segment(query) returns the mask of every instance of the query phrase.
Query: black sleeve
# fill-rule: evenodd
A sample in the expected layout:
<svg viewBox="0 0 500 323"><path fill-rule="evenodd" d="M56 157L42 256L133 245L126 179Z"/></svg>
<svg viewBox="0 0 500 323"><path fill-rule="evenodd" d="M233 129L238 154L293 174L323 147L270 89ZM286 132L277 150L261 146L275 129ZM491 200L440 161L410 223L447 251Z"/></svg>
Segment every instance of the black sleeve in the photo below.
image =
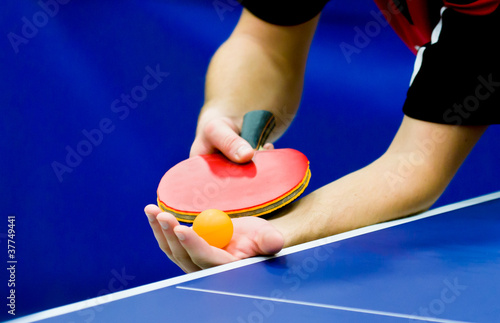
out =
<svg viewBox="0 0 500 323"><path fill-rule="evenodd" d="M500 35L500 7L492 14L481 16L473 16L457 12L450 8L445 10L442 16L439 35L437 39L421 48L422 53L417 54L417 61L413 81L408 91L403 111L407 116L417 119L437 123L459 125L477 125L500 124L500 47L498 43ZM421 64L418 64L420 54Z"/></svg>
<svg viewBox="0 0 500 323"><path fill-rule="evenodd" d="M246 9L259 18L269 23L278 25L287 26L297 25L308 21L318 15L329 0L266 0L238 0Z"/></svg>

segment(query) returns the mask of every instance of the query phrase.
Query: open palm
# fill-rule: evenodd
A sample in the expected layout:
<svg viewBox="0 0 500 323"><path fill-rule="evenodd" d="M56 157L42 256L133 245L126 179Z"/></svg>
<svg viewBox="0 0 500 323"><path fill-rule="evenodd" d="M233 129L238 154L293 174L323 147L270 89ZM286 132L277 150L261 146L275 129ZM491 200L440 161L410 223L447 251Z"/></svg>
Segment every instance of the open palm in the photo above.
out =
<svg viewBox="0 0 500 323"><path fill-rule="evenodd" d="M144 209L149 218L151 227L160 247L173 262L186 272L191 272L259 255L268 255L276 253L283 247L284 241L283 236L267 221L261 218L253 217L248 217L233 219L234 232L230 243L223 249L210 246L189 227L181 225L173 215L162 211L155 205L149 205Z"/></svg>

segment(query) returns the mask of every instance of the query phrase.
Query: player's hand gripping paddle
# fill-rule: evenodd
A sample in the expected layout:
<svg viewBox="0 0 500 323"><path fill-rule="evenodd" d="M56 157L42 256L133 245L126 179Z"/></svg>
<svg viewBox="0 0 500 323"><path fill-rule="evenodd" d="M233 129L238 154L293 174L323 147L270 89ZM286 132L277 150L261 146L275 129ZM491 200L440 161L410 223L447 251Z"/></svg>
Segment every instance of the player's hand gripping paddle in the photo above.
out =
<svg viewBox="0 0 500 323"><path fill-rule="evenodd" d="M198 214L207 209L218 209L223 211L233 218L247 216L260 216L271 212L291 202L303 193L309 182L310 177L309 162L305 155L294 149L257 150L254 157L250 162L243 164L234 163L220 153L195 156L179 163L166 172L159 184L157 192L158 204L161 209L174 215L180 222L193 222ZM245 115L240 136L248 141L254 149L259 149L265 142L275 125L275 118L269 111L250 111Z"/></svg>

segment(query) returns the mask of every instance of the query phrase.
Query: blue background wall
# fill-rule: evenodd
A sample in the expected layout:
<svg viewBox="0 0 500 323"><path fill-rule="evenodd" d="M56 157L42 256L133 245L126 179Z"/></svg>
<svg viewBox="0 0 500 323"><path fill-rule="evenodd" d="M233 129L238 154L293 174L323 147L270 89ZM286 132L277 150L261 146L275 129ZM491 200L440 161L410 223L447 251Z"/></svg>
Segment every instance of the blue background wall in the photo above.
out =
<svg viewBox="0 0 500 323"><path fill-rule="evenodd" d="M167 169L188 156L196 124L196 117L203 100L204 74L211 55L228 36L236 23L241 9L228 0L204 1L157 0L127 1L75 1L48 8L53 17L45 14L39 2L7 0L0 14L0 107L1 111L0 204L0 262L7 268L7 216L16 215L16 314L21 315L172 277L181 273L158 248L143 212L144 205L155 202L156 185ZM376 21L371 12L377 8L368 0L330 2L325 10L311 51L302 106L298 116L287 133L275 145L279 147L294 147L309 156L313 175L308 192L370 163L387 148L402 119L401 107L412 70L414 57L389 27L380 27L364 48L347 59L339 48L342 42L353 44L356 30ZM436 206L499 190L498 127L490 127ZM156 88L143 92L140 88L149 68L162 71ZM2 269L0 319L7 318L7 271ZM122 95L135 97L136 108L123 110ZM67 156L78 149L84 156ZM85 133L94 135L91 145Z"/></svg>

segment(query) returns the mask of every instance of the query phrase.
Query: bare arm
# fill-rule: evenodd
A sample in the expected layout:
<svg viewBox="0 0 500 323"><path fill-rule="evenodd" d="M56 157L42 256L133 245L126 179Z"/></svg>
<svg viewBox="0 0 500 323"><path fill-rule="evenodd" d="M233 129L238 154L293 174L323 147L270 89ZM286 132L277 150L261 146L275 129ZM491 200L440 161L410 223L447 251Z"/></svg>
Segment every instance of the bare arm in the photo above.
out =
<svg viewBox="0 0 500 323"><path fill-rule="evenodd" d="M406 216L426 210L435 202L446 187L468 154L487 127L483 126L468 127L434 124L405 117L398 132L388 150L379 158L369 165L321 188L282 210L278 216L268 221L259 218L249 217L234 219L235 233L229 246L223 250L211 247L192 230L179 224L171 214L161 212L157 206L151 205L145 208L160 246L171 259L188 272L210 267L257 255L273 254L285 247L347 231L372 224Z"/></svg>
<svg viewBox="0 0 500 323"><path fill-rule="evenodd" d="M319 17L300 25L289 27L276 26L260 20L244 9L240 21L229 38L218 50L212 59L207 73L204 105L200 114L196 136L191 151L191 155L211 153L216 149L220 150L227 156L236 161L247 161L251 156L241 159L235 158L234 154L242 142L238 135L243 115L248 111L262 109L273 112L277 120L277 125L270 140L275 140L284 132L291 122L299 105L302 91L304 73L309 49Z"/></svg>
<svg viewBox="0 0 500 323"><path fill-rule="evenodd" d="M321 188L282 210L280 214L269 221L260 218L250 217L234 219L235 233L231 242L225 249L218 249L210 246L191 229L179 224L173 215L163 212L155 205L148 205L145 210L156 238L162 250L185 271L189 272L253 256L276 253L284 246L289 246L376 223L410 215L427 209L438 199L486 127L449 126L425 122L405 117L398 132L388 150L379 158L369 165ZM192 155L212 152L218 149L231 159L241 162L249 160L254 152L238 155L239 148L244 144L238 134L244 113L250 110L261 109L271 110L281 122L278 126L277 136L281 135L291 121L299 104L307 55L318 18L299 26L291 27L279 27L262 22L245 10L236 29L226 43L220 48L211 61L207 76L205 103L200 115L196 137L191 150Z"/></svg>
<svg viewBox="0 0 500 323"><path fill-rule="evenodd" d="M400 128L388 150L379 158L369 165L315 191L287 209L278 217L269 221L284 235L285 247L365 226L406 216L426 210L437 200L449 183L468 154L487 127L483 126L467 127L435 124L404 117Z"/></svg>

